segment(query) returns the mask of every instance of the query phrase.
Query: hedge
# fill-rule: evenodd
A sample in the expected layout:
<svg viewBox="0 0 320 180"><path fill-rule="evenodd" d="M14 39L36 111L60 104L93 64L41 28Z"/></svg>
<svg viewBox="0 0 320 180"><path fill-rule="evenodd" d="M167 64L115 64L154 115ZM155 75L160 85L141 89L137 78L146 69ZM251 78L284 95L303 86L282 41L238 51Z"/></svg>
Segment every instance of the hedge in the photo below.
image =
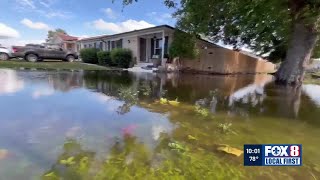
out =
<svg viewBox="0 0 320 180"><path fill-rule="evenodd" d="M110 54L111 55L111 59L113 63L117 65L118 67L125 68L129 68L132 63L132 51L130 49L126 49L118 48L117 49L113 49Z"/></svg>
<svg viewBox="0 0 320 180"><path fill-rule="evenodd" d="M99 51L98 49L94 48L88 48L84 49L81 49L80 54L80 56L83 62L88 63L94 64L98 64L97 52Z"/></svg>
<svg viewBox="0 0 320 180"><path fill-rule="evenodd" d="M104 51L100 51L97 53L98 61L99 65L105 66L109 65L107 66L112 66L113 64L110 56L110 52Z"/></svg>

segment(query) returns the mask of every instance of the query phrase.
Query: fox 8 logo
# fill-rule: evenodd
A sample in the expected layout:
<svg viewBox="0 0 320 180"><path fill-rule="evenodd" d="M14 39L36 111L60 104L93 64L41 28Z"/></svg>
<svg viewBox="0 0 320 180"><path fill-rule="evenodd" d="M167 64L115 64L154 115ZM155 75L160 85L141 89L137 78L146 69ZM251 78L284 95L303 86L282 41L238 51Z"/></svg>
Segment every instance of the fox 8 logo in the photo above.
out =
<svg viewBox="0 0 320 180"><path fill-rule="evenodd" d="M300 146L296 145L289 145L291 146L285 145L277 145L271 146L265 146L265 156L269 156L270 154L275 157L287 157L285 156L292 157L296 157L300 156Z"/></svg>

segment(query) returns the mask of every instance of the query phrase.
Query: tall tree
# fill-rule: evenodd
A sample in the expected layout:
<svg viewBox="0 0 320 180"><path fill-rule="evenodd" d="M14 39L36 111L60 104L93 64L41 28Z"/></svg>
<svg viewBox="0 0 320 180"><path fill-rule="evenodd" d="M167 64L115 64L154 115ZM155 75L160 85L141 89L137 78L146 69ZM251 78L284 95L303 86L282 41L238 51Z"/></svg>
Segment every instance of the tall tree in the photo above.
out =
<svg viewBox="0 0 320 180"><path fill-rule="evenodd" d="M48 33L46 41L48 42L49 41L54 37L54 35L58 33L65 34L67 35L67 32L64 30L60 28L58 28L54 30L49 30Z"/></svg>
<svg viewBox="0 0 320 180"><path fill-rule="evenodd" d="M165 0L165 4L170 7L178 5L177 10L175 14L178 20L177 27L187 32L202 34L214 41L222 40L224 43L233 45L235 48L246 47L253 49L259 54L263 56L270 55L271 58L276 58L286 57L276 75L277 81L284 84L300 84L303 79L306 65L310 59L317 43L319 30L320 12L320 0L179 0ZM124 5L126 5L139 0L124 0Z"/></svg>

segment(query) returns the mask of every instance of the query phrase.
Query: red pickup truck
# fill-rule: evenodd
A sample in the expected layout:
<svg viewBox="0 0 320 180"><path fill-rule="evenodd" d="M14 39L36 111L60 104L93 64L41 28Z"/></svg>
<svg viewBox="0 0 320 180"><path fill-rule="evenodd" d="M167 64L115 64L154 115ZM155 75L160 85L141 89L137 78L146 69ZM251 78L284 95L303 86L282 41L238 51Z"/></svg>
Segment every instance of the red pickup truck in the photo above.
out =
<svg viewBox="0 0 320 180"><path fill-rule="evenodd" d="M68 51L63 50L62 48L58 49L51 49L44 47L46 46L38 45L27 45L25 46L13 46L12 48L12 52L13 50L12 56L18 58L23 58L27 61L32 62L42 61L44 59L53 59L66 61L71 62L72 62L79 58L76 52Z"/></svg>

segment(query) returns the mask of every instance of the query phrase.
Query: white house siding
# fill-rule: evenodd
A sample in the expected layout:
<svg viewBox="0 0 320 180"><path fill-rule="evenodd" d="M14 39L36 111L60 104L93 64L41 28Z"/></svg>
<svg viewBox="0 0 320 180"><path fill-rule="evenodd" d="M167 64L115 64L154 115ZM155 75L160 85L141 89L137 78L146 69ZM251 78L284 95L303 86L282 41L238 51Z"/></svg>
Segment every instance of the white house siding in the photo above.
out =
<svg viewBox="0 0 320 180"><path fill-rule="evenodd" d="M133 58L138 60L139 55L140 57L139 46L139 41L137 36L133 36L135 37L127 37L123 38L122 47L125 48L130 49L132 51L133 57Z"/></svg>
<svg viewBox="0 0 320 180"><path fill-rule="evenodd" d="M140 62L140 38L145 38L146 40L146 57L147 63L152 58L151 47L151 40L155 35L157 39L158 38L162 38L163 36L162 32L166 33L163 35L169 37L168 49L172 41L173 37L172 37L174 30L165 26L162 27L155 27L155 28L139 30L126 33L124 33L108 36L102 36L90 39L85 39L78 41L78 43L80 47L80 49L87 48L93 48L95 43L97 44L96 48L99 48L100 43L102 37L104 41L103 44L103 50L108 51L109 49L108 45L108 41L113 42L111 41L116 41L120 39L122 39L122 48L126 48L132 50L133 55L134 59L138 62ZM111 46L111 42L110 45Z"/></svg>

